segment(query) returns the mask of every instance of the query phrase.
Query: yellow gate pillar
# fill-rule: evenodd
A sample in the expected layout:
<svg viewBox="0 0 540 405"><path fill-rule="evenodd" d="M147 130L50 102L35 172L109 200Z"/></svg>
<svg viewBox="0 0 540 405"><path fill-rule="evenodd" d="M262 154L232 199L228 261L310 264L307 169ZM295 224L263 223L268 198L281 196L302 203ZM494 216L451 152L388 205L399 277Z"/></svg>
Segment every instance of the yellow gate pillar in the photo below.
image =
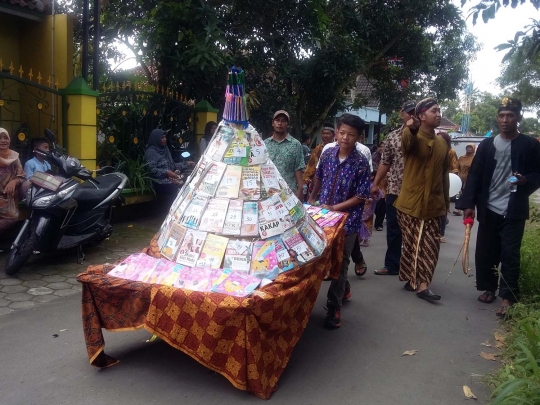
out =
<svg viewBox="0 0 540 405"><path fill-rule="evenodd" d="M195 122L195 128L197 147L197 151L199 151L199 157L200 155L200 151L199 149L200 141L204 135L205 126L208 122L213 121L217 123L217 115L219 110L212 107L208 101L204 99L197 103L194 108L196 117Z"/></svg>
<svg viewBox="0 0 540 405"><path fill-rule="evenodd" d="M70 82L67 87L63 89L63 93L66 97L67 113L67 145L64 145L67 149L69 155L78 158L85 167L91 170L96 169L96 138L97 130L96 103L99 93L90 89L83 78L77 77Z"/></svg>

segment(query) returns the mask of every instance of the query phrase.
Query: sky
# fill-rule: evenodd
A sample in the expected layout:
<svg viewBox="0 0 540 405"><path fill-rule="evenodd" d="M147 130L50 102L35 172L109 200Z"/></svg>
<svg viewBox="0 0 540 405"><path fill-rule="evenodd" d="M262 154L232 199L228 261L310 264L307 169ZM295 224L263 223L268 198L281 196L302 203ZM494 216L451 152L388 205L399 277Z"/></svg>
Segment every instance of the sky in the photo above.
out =
<svg viewBox="0 0 540 405"><path fill-rule="evenodd" d="M476 60L471 63L470 68L470 72L475 88L492 93L498 93L502 91L495 81L499 77L501 69L501 61L506 51L497 52L494 47L513 39L516 32L522 30L525 26L529 24L532 18L540 19L540 11L536 10L527 0L527 3L519 6L515 9L508 7L502 7L497 13L495 19L490 20L485 24L480 16L477 21L476 25L472 25L472 17L467 19L468 30L477 38L477 40L483 47L481 51L477 53ZM476 0L469 0L462 10L465 17L469 14L468 11L471 5L476 4ZM456 4L460 5L460 0L455 0Z"/></svg>

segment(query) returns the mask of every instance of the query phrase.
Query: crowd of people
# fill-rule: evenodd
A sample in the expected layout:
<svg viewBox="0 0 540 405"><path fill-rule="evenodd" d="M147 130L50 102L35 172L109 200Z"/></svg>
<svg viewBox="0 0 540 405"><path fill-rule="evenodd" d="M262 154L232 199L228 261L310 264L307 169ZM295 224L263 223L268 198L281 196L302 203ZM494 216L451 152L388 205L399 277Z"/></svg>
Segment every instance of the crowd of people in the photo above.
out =
<svg viewBox="0 0 540 405"><path fill-rule="evenodd" d="M351 258L355 264L355 274L362 277L368 269L359 246L369 246L374 221L376 230L381 231L386 216L387 249L382 267L373 272L377 275L398 275L407 291L415 292L417 297L430 302L439 301L442 297L430 290L441 244L447 242L444 236L450 210L449 173L457 174L463 184L453 214L472 219L477 209L479 226L476 250L477 289L483 293L477 299L487 304L495 301L497 289L503 301L496 315L504 316L509 306L518 301L519 253L525 222L529 215L528 198L540 185L540 144L535 139L520 133L518 127L522 117L520 100L503 98L497 114L500 135L482 141L476 153L474 144L467 145L465 155L458 157L446 132L435 133L441 122L441 111L436 99L428 98L418 102L408 101L401 107L402 126L391 132L373 153L363 144L365 122L355 115L345 114L337 120L337 129L330 123L322 124L321 143L312 150L305 166L305 142L301 143L288 134L289 116L285 111L275 112L272 123L274 131L266 141L272 160L300 199L302 186L306 185L309 191L307 199L310 204L319 204L330 210L348 212L342 265L339 277L331 280L327 295L327 313L324 324L330 328L340 328L342 302L351 298L348 270Z"/></svg>
<svg viewBox="0 0 540 405"><path fill-rule="evenodd" d="M440 300L441 296L431 291L431 285L450 212L449 173L457 174L463 183L453 214L472 220L476 211L479 224L475 258L478 290L483 291L478 300L490 304L499 296L504 301L496 314L504 316L508 307L519 300L520 245L529 211L528 198L540 185L540 142L519 132L522 105L519 100L508 98L502 100L496 117L500 133L481 142L476 152L473 144L467 145L465 155L458 157L452 148L450 136L444 132L435 133L441 122L441 111L436 99L427 98L419 102L409 101L403 104L400 113L402 125L390 133L373 152L362 143L366 124L360 117L350 114L340 115L336 126L329 122L322 124L321 143L311 150L311 137L302 137L302 143L289 134L290 116L285 110L276 111L272 119L272 132L265 142L269 155L289 187L300 200L320 205L330 210L348 212L342 265L339 277L331 280L327 295L328 312L324 323L329 328L341 327L341 310L343 302L351 297L348 268L352 258L356 275L363 276L368 269L360 247L369 247L373 230L382 231L385 217L387 248L382 266L373 272L377 275L398 275L407 291L416 292L417 297L431 302ZM7 130L0 128L0 233L13 226L18 218L18 202L28 186L27 179L36 171L48 171L50 167L39 150L47 150L49 146L45 139L34 140L34 158L28 161L23 169L17 153L10 149L10 137ZM184 181L182 171L193 166L193 162L175 163L167 146L167 133L157 128L150 135L145 155L158 193L174 198ZM216 122L208 122L200 146L201 156L217 127Z"/></svg>

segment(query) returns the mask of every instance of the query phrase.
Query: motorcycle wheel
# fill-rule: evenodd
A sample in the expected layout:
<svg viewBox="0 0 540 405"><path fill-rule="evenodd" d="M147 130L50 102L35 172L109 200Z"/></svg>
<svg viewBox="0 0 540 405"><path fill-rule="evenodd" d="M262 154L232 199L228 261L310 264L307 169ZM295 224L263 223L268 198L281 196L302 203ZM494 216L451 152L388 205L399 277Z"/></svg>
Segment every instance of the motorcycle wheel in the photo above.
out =
<svg viewBox="0 0 540 405"><path fill-rule="evenodd" d="M28 229L22 237L19 242L19 246L12 249L11 250L6 260L5 271L7 275L13 275L17 273L31 256L37 245L38 237L34 230Z"/></svg>

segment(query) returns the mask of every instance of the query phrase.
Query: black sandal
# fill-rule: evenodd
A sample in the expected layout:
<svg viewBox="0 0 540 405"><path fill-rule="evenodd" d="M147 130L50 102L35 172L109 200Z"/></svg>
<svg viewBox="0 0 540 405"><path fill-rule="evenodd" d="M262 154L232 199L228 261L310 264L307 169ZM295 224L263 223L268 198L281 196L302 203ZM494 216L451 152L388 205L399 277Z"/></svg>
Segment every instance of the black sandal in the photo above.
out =
<svg viewBox="0 0 540 405"><path fill-rule="evenodd" d="M361 277L365 275L367 271L367 266L364 260L361 261L363 262L356 264L355 265L355 274L359 277Z"/></svg>
<svg viewBox="0 0 540 405"><path fill-rule="evenodd" d="M478 301L489 304L493 302L497 298L494 292L488 291L486 291L478 297Z"/></svg>

